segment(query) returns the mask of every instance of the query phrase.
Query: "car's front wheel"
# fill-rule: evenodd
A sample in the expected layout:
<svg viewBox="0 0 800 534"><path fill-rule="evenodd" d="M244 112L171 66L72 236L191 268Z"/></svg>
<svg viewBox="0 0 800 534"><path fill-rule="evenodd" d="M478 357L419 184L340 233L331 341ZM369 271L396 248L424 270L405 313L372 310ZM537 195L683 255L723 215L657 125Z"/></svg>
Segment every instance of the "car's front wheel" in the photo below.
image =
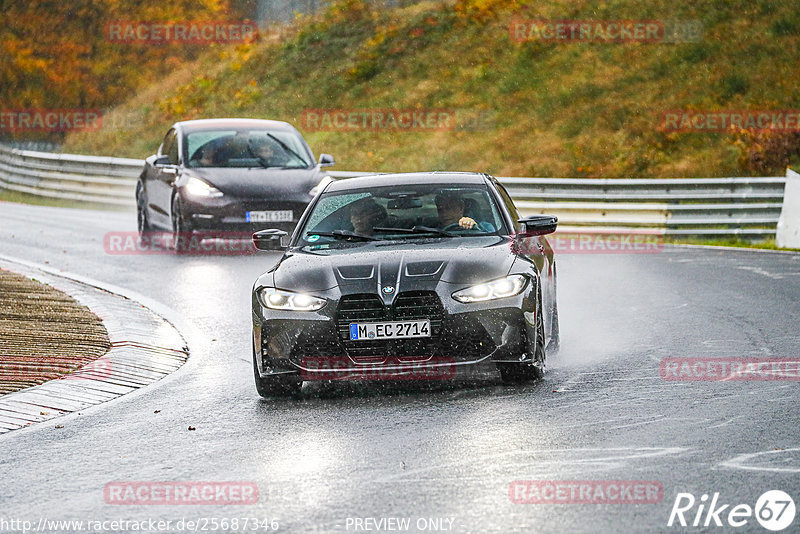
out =
<svg viewBox="0 0 800 534"><path fill-rule="evenodd" d="M556 266L554 262L553 269L551 291L551 305L549 331L550 340L546 348L547 353L551 355L551 356L558 351L560 342L560 336L558 312L557 299L557 279Z"/></svg>
<svg viewBox="0 0 800 534"><path fill-rule="evenodd" d="M175 194L172 201L171 208L172 234L172 247L176 252L180 252L186 250L187 246L191 239L192 228L185 219L181 210L179 195Z"/></svg>
<svg viewBox="0 0 800 534"><path fill-rule="evenodd" d="M545 349L545 333L541 299L540 297L537 307L536 332L536 340L535 349L532 361L526 363L514 364L508 363L498 364L498 366L502 381L506 384L516 384L528 382L532 380L543 378L544 374L546 354Z"/></svg>
<svg viewBox="0 0 800 534"><path fill-rule="evenodd" d="M256 389L259 395L264 398L273 397L284 397L298 395L302 386L302 381L299 377L292 375L278 375L263 377L260 376L256 360L256 354L253 348L253 364Z"/></svg>
<svg viewBox="0 0 800 534"><path fill-rule="evenodd" d="M141 182L137 185L136 193L137 213L137 228L140 241L145 237L146 234L152 232L153 229L150 223L146 207L146 197Z"/></svg>

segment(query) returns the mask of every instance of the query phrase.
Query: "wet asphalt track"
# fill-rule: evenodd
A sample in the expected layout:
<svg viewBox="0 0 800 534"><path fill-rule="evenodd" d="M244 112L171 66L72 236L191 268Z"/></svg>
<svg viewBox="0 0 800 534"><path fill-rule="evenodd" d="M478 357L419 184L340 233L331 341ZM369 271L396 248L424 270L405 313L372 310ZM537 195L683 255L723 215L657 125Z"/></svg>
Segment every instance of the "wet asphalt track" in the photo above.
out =
<svg viewBox="0 0 800 534"><path fill-rule="evenodd" d="M104 253L102 236L109 231L134 231L133 214L70 210L0 203L0 255L41 263L129 289L172 309L183 327L193 353L187 365L161 382L100 406L0 437L0 519L15 520L166 520L245 517L278 520L281 532L355 532L355 518L411 518L410 531L417 531L419 518L445 518L451 532L557 532L680 531L665 526L677 492L720 493L719 502L752 504L769 489L785 490L800 506L800 384L796 382L667 382L659 377L659 361L666 357L800 357L800 255L671 248L657 254L620 255L562 254L558 259L562 351L549 359L546 380L527 386L503 387L497 379L424 388L406 385L389 387L312 385L300 400L261 400L254 391L250 355L249 291L254 278L278 259L275 254L233 257L115 256ZM259 484L258 504L241 506L113 505L104 502L103 486L110 481L251 481ZM662 483L665 497L659 504L513 504L507 493L512 480L648 480ZM739 531L764 531L752 517ZM800 516L788 531L798 529Z"/></svg>

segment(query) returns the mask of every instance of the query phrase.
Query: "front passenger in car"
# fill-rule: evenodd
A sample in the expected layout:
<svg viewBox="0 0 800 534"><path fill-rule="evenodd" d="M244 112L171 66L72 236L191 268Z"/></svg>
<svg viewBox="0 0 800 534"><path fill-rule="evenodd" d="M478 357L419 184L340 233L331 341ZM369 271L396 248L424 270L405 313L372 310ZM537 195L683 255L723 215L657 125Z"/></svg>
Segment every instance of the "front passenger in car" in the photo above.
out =
<svg viewBox="0 0 800 534"><path fill-rule="evenodd" d="M350 209L350 219L354 232L365 235L373 236L373 228L378 225L387 218L387 214L386 210L371 198L365 198L352 203Z"/></svg>

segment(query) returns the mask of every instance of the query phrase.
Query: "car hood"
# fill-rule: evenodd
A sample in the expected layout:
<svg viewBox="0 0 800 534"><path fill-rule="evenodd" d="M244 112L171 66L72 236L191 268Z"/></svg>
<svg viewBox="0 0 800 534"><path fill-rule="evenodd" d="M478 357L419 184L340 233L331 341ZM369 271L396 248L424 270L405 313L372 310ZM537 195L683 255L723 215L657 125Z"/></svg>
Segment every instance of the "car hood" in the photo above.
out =
<svg viewBox="0 0 800 534"><path fill-rule="evenodd" d="M401 243L379 242L362 243L355 246L324 250L294 251L287 253L269 274L273 276L275 286L282 289L304 291L322 291L339 286L343 293L373 293L386 286L391 286L394 295L402 291L431 288L440 282L469 285L505 276L509 273L515 258L507 238L492 236L483 237L415 240Z"/></svg>
<svg viewBox="0 0 800 534"><path fill-rule="evenodd" d="M220 190L225 194L245 198L267 195L274 196L283 193L294 193L301 192L306 193L318 184L324 174L316 167L308 169L217 168L208 168L186 169L183 176L199 178Z"/></svg>

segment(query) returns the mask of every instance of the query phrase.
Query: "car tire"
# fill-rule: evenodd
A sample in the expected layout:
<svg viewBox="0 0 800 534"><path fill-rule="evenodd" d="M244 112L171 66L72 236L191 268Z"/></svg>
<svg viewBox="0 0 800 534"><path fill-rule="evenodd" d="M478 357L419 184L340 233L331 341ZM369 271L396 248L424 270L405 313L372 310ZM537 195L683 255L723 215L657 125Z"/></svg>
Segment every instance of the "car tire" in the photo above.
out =
<svg viewBox="0 0 800 534"><path fill-rule="evenodd" d="M295 396L299 394L302 386L302 381L297 376L289 375L278 375L266 377L261 377L259 373L256 358L255 350L253 348L253 364L256 389L259 395L264 398L277 397L284 397Z"/></svg>
<svg viewBox="0 0 800 534"><path fill-rule="evenodd" d="M553 276L552 303L550 319L550 340L547 345L546 352L551 355L558 351L560 343L560 337L558 311L557 300L557 280L556 267L554 263L553 268Z"/></svg>
<svg viewBox="0 0 800 534"><path fill-rule="evenodd" d="M536 342L536 347L534 355L533 362L529 367L529 372L532 379L542 379L544 375L545 369L546 352L545 343L545 337L544 320L542 310L541 300L540 298L539 311L537 315Z"/></svg>
<svg viewBox="0 0 800 534"><path fill-rule="evenodd" d="M546 351L545 350L545 336L544 323L542 311L542 300L540 293L537 305L536 336L536 346L532 361L520 364L512 364L508 363L498 364L498 366L503 383L507 385L524 383L543 378L545 370Z"/></svg>
<svg viewBox="0 0 800 534"><path fill-rule="evenodd" d="M153 228L148 217L146 207L146 199L141 182L137 184L136 194L137 214L137 226L139 241L141 242L146 234L152 232Z"/></svg>
<svg viewBox="0 0 800 534"><path fill-rule="evenodd" d="M551 313L551 337L546 349L547 353L552 355L554 353L558 351L560 343L558 311L557 303L554 302Z"/></svg>
<svg viewBox="0 0 800 534"><path fill-rule="evenodd" d="M171 245L174 251L178 253L183 252L187 249L186 243L191 240L192 229L183 217L180 205L180 197L176 193L173 197L171 207L172 235Z"/></svg>

